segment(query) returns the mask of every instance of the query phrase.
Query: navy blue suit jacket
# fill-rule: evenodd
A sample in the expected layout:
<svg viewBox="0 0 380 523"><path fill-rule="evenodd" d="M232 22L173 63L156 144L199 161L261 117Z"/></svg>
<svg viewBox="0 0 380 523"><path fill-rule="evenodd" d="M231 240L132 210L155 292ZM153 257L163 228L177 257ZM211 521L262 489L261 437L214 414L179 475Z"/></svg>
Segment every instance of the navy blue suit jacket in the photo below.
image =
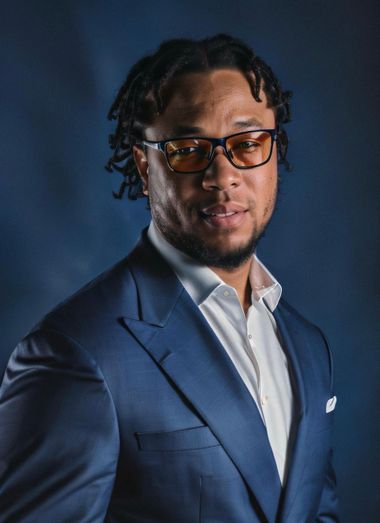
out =
<svg viewBox="0 0 380 523"><path fill-rule="evenodd" d="M237 523L329 523L337 521L335 479L331 464L331 441L332 413L326 413L326 401L333 396L331 356L325 340L319 329L305 320L282 299L274 314L288 359L296 403L294 443L286 488L282 489L265 429L255 403L222 346L202 315L172 271L144 235L139 244L127 257L47 315L17 347L11 356L0 391L0 523L7 523Z"/></svg>

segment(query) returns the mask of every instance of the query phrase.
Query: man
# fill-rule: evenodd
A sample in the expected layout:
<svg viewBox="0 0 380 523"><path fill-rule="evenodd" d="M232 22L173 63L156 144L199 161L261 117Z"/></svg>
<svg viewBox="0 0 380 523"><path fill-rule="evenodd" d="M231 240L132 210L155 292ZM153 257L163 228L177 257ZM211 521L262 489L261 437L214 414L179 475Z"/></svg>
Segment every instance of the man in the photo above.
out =
<svg viewBox="0 0 380 523"><path fill-rule="evenodd" d="M113 152L108 168L117 168L124 176L119 198L128 186L129 197L148 196L153 221L132 253L46 316L18 346L10 358L1 390L0 480L0 522L38 522L287 523L338 522L334 475L331 463L331 425L335 399L332 388L331 356L322 333L282 300L280 285L253 252L274 211L278 185L277 158L286 163L287 138L283 126L289 119L289 92L283 92L269 67L240 41L224 34L200 41L178 40L165 42L154 55L142 59L132 68L109 113L118 123L110 141Z"/></svg>

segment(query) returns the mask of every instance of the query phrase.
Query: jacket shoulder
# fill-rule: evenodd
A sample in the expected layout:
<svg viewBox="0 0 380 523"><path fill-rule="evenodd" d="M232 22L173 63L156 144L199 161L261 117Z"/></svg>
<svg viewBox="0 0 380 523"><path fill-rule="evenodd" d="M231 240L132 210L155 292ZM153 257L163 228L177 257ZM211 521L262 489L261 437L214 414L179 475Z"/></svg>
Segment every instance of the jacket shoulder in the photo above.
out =
<svg viewBox="0 0 380 523"><path fill-rule="evenodd" d="M76 338L86 338L86 334L92 332L96 333L100 327L100 324L123 314L133 314L137 306L137 290L128 262L128 257L125 257L90 281L73 294L66 298L45 315L31 330L28 335L38 331L55 330Z"/></svg>

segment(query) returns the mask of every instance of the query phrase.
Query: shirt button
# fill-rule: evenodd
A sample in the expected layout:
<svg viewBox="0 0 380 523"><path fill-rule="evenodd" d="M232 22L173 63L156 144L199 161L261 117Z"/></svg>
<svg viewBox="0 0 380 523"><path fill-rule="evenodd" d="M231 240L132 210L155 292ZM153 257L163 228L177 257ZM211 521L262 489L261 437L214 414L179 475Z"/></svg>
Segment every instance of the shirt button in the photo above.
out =
<svg viewBox="0 0 380 523"><path fill-rule="evenodd" d="M230 295L230 292L226 290L223 292L224 296L226 296L226 297Z"/></svg>
<svg viewBox="0 0 380 523"><path fill-rule="evenodd" d="M252 335L250 334L248 334L248 338L251 339L252 339Z"/></svg>
<svg viewBox="0 0 380 523"><path fill-rule="evenodd" d="M261 399L261 403L263 406L267 404L268 400L268 396L266 395L264 396L262 396Z"/></svg>

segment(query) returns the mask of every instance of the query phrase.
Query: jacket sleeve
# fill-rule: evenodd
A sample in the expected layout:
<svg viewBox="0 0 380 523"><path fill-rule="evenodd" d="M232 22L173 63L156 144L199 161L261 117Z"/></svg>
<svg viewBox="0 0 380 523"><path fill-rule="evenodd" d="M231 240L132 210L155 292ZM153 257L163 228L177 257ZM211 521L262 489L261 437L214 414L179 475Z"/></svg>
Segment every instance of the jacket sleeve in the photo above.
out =
<svg viewBox="0 0 380 523"><path fill-rule="evenodd" d="M119 450L119 439L115 409L106 383L93 359L75 340L55 331L36 331L19 344L11 355L0 390L0 523L24 523L103 522L106 514L115 476Z"/></svg>

